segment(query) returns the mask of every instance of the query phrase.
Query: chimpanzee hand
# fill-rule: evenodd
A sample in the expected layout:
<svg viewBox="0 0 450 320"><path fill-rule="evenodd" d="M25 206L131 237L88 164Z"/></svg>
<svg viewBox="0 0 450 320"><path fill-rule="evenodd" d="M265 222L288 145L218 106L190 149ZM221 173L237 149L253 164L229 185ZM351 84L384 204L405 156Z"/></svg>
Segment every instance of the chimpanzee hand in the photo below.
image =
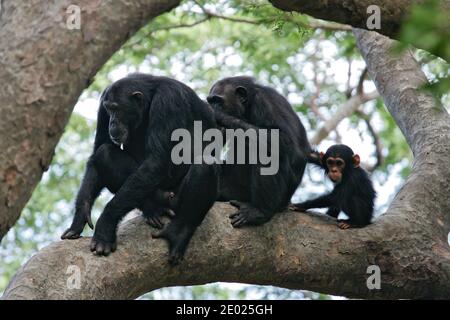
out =
<svg viewBox="0 0 450 320"><path fill-rule="evenodd" d="M155 195L155 199L147 199L141 209L146 222L152 227L160 229L164 227L163 218L165 215L171 218L175 217L175 212L173 211L176 207L178 200L174 192L166 191L162 191L158 190Z"/></svg>
<svg viewBox="0 0 450 320"><path fill-rule="evenodd" d="M231 200L230 204L239 209L239 210L229 216L231 220L231 223L233 227L237 228L248 225L260 225L270 220L270 217L266 216L263 212L247 203Z"/></svg>
<svg viewBox="0 0 450 320"><path fill-rule="evenodd" d="M91 210L86 207L84 208L78 208L75 213L74 219L69 229L68 229L62 234L61 239L76 239L80 238L80 236L86 224L87 223L91 229L94 229L93 222L92 224L91 217Z"/></svg>
<svg viewBox="0 0 450 320"><path fill-rule="evenodd" d="M117 224L112 223L112 221L107 219L101 219L108 215L104 215L105 211L100 217L96 225L94 234L91 240L90 246L90 250L97 255L101 255L108 256L110 253L115 251L117 247L116 240L116 228Z"/></svg>
<svg viewBox="0 0 450 320"><path fill-rule="evenodd" d="M171 208L165 207L159 205L155 205L153 208L143 211L143 215L146 222L148 224L153 227L158 229L162 229L164 225L163 221L163 217L167 216L171 218L175 217L175 213Z"/></svg>
<svg viewBox="0 0 450 320"><path fill-rule="evenodd" d="M292 211L305 212L307 209L305 205L303 204L305 203L300 203L296 204L290 203L288 207L288 209Z"/></svg>

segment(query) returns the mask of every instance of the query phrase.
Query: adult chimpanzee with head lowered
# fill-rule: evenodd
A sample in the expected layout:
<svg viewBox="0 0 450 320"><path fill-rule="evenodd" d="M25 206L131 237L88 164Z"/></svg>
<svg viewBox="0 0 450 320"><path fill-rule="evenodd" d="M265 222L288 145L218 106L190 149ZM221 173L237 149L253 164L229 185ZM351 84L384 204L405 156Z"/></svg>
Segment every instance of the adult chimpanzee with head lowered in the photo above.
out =
<svg viewBox="0 0 450 320"><path fill-rule="evenodd" d="M224 128L249 130L274 129L279 129L279 141L270 141L269 134L267 144L279 143L279 169L277 173L272 175L261 175L261 164L226 164L222 166L219 184L219 200L225 201L234 200L230 202L239 210L230 216L232 225L237 227L262 224L269 220L277 212L286 208L292 196L302 179L306 163L306 157L311 151L305 130L298 117L286 99L273 89L256 83L253 78L241 76L222 79L215 83L211 89L207 100L214 109L218 125ZM247 144L246 152L248 153L250 149Z"/></svg>
<svg viewBox="0 0 450 320"><path fill-rule="evenodd" d="M291 208L298 211L303 211L312 208L328 208L327 214L336 218L342 210L349 218L348 220L339 220L338 226L342 229L346 229L352 227L362 227L370 224L372 216L376 194L371 181L367 174L360 166L360 159L359 155L353 153L353 150L346 145L338 144L331 147L324 153L313 153L308 157L308 161L317 165L324 169L326 173L335 186L331 193L320 197L316 199L293 205Z"/></svg>
<svg viewBox="0 0 450 320"><path fill-rule="evenodd" d="M99 255L107 255L116 249L116 230L119 222L131 209L140 208L150 224L157 227L162 227L160 217L167 207L172 207L176 214L168 225L154 237L164 237L170 242L169 262L176 265L182 258L186 248L194 232L217 197L218 173L215 165L201 164L185 164L175 165L171 160L171 151L175 143L171 139L172 132L176 129L183 128L193 134L194 121L202 121L203 128L212 128L216 126L212 109L197 96L194 91L187 86L173 79L142 74L132 74L114 83L103 92L100 103L95 141L94 150L87 164L85 175L76 200L74 220L70 228L63 234L62 238L71 239L79 237L86 223L90 224L90 216L93 203L105 186L116 195L106 206L97 222L90 249ZM177 194L177 202L171 206L167 201L168 195L161 190L171 190Z"/></svg>

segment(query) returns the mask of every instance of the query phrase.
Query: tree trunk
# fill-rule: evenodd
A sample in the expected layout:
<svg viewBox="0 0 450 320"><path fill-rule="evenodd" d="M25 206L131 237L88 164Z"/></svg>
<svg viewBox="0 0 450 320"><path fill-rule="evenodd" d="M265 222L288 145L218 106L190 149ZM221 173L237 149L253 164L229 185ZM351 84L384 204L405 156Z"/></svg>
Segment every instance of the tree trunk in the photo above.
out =
<svg viewBox="0 0 450 320"><path fill-rule="evenodd" d="M180 1L172 0L109 1L91 0L30 0L26 1L2 1L0 12L0 78L2 82L0 89L0 151L0 240L16 221L42 175L49 165L55 149L74 106L82 91L89 85L97 71L109 58L131 35L152 18L178 5ZM67 13L67 8L71 5L78 5L81 9L81 30L68 30L66 23L71 12Z"/></svg>
<svg viewBox="0 0 450 320"><path fill-rule="evenodd" d="M92 299L135 298L144 293L160 287L199 284L217 281L226 281L274 285L359 298L450 298L450 253L447 235L450 229L450 167L447 162L450 151L450 116L438 102L419 89L427 79L409 51L396 58L388 53L394 41L373 32L354 30L357 42L373 79L389 110L405 135L414 155L414 161L412 173L393 201L387 212L373 224L361 229L339 230L331 220L322 216L289 212L277 214L273 220L261 227L238 229L231 228L227 215L234 210L228 204L216 204L193 237L185 259L178 268L167 265L167 247L164 241L151 239L151 231L140 216L126 222L120 228L117 252L106 258L92 255L88 248L89 239L57 242L38 252L14 277L5 292L3 299ZM367 284L369 265L377 265L381 271L381 288L369 290ZM72 289L73 265L79 271L80 289Z"/></svg>

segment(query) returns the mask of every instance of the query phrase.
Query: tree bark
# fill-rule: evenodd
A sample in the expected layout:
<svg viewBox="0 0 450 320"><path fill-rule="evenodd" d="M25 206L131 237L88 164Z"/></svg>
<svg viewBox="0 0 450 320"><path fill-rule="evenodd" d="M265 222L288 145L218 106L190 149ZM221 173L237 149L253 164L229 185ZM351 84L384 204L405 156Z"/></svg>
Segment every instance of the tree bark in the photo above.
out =
<svg viewBox="0 0 450 320"><path fill-rule="evenodd" d="M372 12L368 13L367 10L369 6L376 5L380 8L381 28L374 31L394 39L398 39L400 28L404 20L408 15L413 4L420 4L424 0L326 0L304 1L292 0L268 0L276 7L285 11L297 11L321 19L328 20L350 25L357 28L368 29L367 21ZM450 11L450 0L441 0L442 10Z"/></svg>
<svg viewBox="0 0 450 320"><path fill-rule="evenodd" d="M141 0L137 1L85 0L31 0L27 1L2 1L0 16L0 78L2 82L0 89L0 138L0 236L0 240L16 221L42 175L49 165L55 149L74 106L83 89L89 85L97 71L109 58L131 35L152 18L178 5L180 1L172 0ZM65 24L69 16L66 9L71 5L78 5L81 9L81 30L69 30Z"/></svg>
<svg viewBox="0 0 450 320"><path fill-rule="evenodd" d="M3 299L90 299L135 298L144 293L164 286L201 284L217 281L227 281L273 285L294 289L303 289L355 298L450 298L450 250L446 235L450 230L450 167L447 162L450 151L450 116L440 104L420 88L427 79L409 51L398 57L388 54L394 42L376 33L355 29L354 34L369 71L389 110L405 135L414 155L413 170L386 213L369 226L361 229L339 230L331 220L322 216L289 212L277 214L269 223L257 228L233 229L226 216L234 210L228 204L216 204L193 237L185 259L179 267L169 267L166 261L167 247L163 241L151 239L150 229L139 216L124 223L120 228L118 251L106 258L93 256L88 249L89 239L57 242L38 252L14 277L5 292ZM367 289L367 267L377 265L381 271L381 289ZM80 289L70 289L67 283L71 274L66 273L72 264L80 269Z"/></svg>

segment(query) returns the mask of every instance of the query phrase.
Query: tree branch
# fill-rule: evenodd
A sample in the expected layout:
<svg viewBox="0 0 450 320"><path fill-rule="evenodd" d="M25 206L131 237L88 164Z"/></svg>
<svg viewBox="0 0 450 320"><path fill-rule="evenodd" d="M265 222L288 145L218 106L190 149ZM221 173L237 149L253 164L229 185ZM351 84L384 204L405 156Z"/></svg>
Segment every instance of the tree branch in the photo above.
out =
<svg viewBox="0 0 450 320"><path fill-rule="evenodd" d="M399 40L401 27L403 22L409 14L413 5L424 3L424 0L398 0L394 1L390 0L323 0L309 1L287 0L268 0L276 7L287 12L295 11L315 17L315 18L333 21L358 28L364 29L368 29L368 20L375 12L367 12L369 6L376 5L380 11L379 17L381 22L380 29L374 30L383 35ZM450 12L450 0L440 0L440 9L445 12ZM441 52L431 52L439 56L445 60L446 59ZM424 45L419 41L415 41L413 44L419 47ZM428 48L421 48L426 50Z"/></svg>
<svg viewBox="0 0 450 320"><path fill-rule="evenodd" d="M450 297L450 282L438 283L432 279L440 275L429 261L420 259L424 255L416 246L412 246L406 228L409 222L392 217L386 217L375 224L363 229L341 230L329 219L319 215L288 212L276 215L272 221L260 227L239 229L233 229L227 216L236 209L224 203L217 203L194 235L184 261L178 267L170 267L167 262L167 246L164 240L151 239L151 228L139 217L127 221L120 227L117 251L106 258L93 255L88 248L89 239L59 241L40 251L16 275L4 293L3 299L132 299L157 288L176 285L192 285L219 281L277 285L281 287L304 289L352 297L393 298L407 298L423 296L423 292L436 292L438 297ZM381 290L368 290L366 283L368 265L382 263L387 275ZM73 265L80 269L80 289L69 289L73 276ZM423 278L417 278L414 270L432 272ZM398 244L409 249L401 254L400 259L395 255L401 252L395 249ZM405 254L416 258L404 262ZM406 283L410 291L406 291L402 283Z"/></svg>
<svg viewBox="0 0 450 320"><path fill-rule="evenodd" d="M377 0L373 1L359 0L327 0L307 1L285 0L268 0L276 7L285 11L296 11L310 15L316 18L333 21L360 28L367 29L367 20L371 13L367 13L367 8L371 5L377 5L380 9L380 13L382 21L381 25L381 29L377 31L381 34L394 38L396 37L401 26L402 22L407 15L413 4L419 3L423 1L405 0L396 1L386 0ZM450 7L450 2L446 0L441 0L442 8L448 10Z"/></svg>
<svg viewBox="0 0 450 320"><path fill-rule="evenodd" d="M207 21L211 19L209 16L205 17L205 18L195 21L191 23L180 24L176 25L172 25L156 28L146 32L143 38L146 38L151 37L152 34L156 32L163 31L169 31L174 29L178 29L194 27ZM139 44L139 39L130 43L126 43L123 47L132 47L135 45Z"/></svg>
<svg viewBox="0 0 450 320"><path fill-rule="evenodd" d="M336 129L336 128L342 120L348 117L352 114L363 104L371 100L376 99L379 95L377 91L375 91L367 94L356 95L347 100L340 108L337 113L328 120L323 125L310 140L311 144L317 145L324 139L328 136L330 132Z"/></svg>
<svg viewBox="0 0 450 320"><path fill-rule="evenodd" d="M376 170L382 163L383 162L382 147L380 138L373 127L370 121L370 116L359 110L356 110L356 113L365 123L369 132L373 139L375 147L375 151L376 163L373 165L369 167L365 167L366 171L372 172Z"/></svg>

